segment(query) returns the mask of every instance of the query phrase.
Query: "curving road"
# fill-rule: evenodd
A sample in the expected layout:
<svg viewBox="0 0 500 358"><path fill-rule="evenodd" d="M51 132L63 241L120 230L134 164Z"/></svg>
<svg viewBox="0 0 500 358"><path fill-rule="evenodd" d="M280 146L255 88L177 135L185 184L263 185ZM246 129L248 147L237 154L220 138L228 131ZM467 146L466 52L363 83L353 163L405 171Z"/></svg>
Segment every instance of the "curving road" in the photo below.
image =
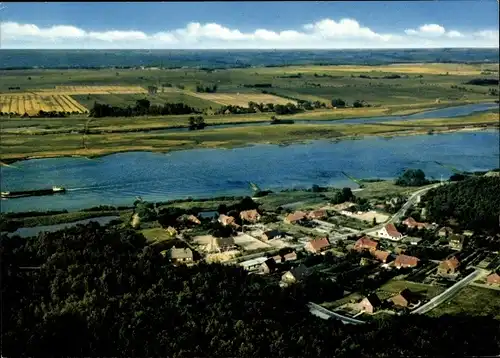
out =
<svg viewBox="0 0 500 358"><path fill-rule="evenodd" d="M376 231L380 229L389 223L393 223L399 220L406 212L415 202L418 196L428 191L441 185L441 183L437 183L427 187L420 189L412 194L408 199L406 203L402 206L400 210L393 215L385 222L368 229L356 231L356 230L348 234L339 235L333 236L329 239L337 240L341 239L345 239L349 236L363 234ZM322 225L332 227L336 227L332 224L324 221L318 220L312 220L315 222Z"/></svg>
<svg viewBox="0 0 500 358"><path fill-rule="evenodd" d="M453 297L456 294L463 288L476 278L481 272L480 270L476 270L461 280L450 287L439 295L433 298L427 303L411 312L411 314L424 314L433 309L442 303Z"/></svg>
<svg viewBox="0 0 500 358"><path fill-rule="evenodd" d="M323 307L312 302L308 303L309 310L311 313L319 317L324 319L333 318L341 320L343 323L350 324L364 324L367 322L341 315L337 313L331 311Z"/></svg>

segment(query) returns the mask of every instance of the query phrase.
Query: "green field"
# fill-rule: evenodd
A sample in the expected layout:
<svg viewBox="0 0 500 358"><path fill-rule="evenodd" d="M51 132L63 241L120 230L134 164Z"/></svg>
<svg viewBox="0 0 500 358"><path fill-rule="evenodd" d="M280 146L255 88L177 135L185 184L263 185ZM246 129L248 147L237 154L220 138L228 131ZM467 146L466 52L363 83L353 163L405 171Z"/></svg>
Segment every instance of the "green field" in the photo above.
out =
<svg viewBox="0 0 500 358"><path fill-rule="evenodd" d="M122 85L137 85L146 88L151 85L162 86L182 86L187 90L194 91L197 85L218 85L218 93L229 92L254 92L259 93L264 90L286 96L308 100L317 100L329 103L332 98L340 97L351 103L356 100L364 100L373 105L415 104L438 100L445 101L480 100L493 97L488 94L489 87L465 85L468 80L485 76L481 74L486 65L424 64L416 66L297 66L274 68L256 68L216 70L211 72L195 69L138 69L120 70L112 69L90 70L23 70L1 71L0 92L9 92L8 87L20 87L20 92L68 85L72 86L87 85L101 86ZM98 100L107 101L111 104L127 103L130 99L104 95L105 97L97 96ZM80 95L76 97L85 105L92 104L95 98ZM272 88L254 88L254 84L270 84ZM400 74L401 78L388 79L383 77ZM200 103L196 106L209 108L208 103ZM185 101L197 102L188 96ZM159 93L160 99L166 94ZM359 78L360 75L372 78ZM456 85L463 88L451 88Z"/></svg>
<svg viewBox="0 0 500 358"><path fill-rule="evenodd" d="M144 236L147 240L149 244L156 244L165 241L172 240L172 236L171 236L167 233L165 229L161 228L152 228L148 229L144 229L139 232L144 235Z"/></svg>
<svg viewBox="0 0 500 358"><path fill-rule="evenodd" d="M491 315L497 319L500 319L500 291L486 288L468 286L463 289L452 299L443 303L428 313L428 315L436 317L446 314L454 315L455 314L465 314L479 316Z"/></svg>
<svg viewBox="0 0 500 358"><path fill-rule="evenodd" d="M221 107L221 105L204 99L193 96L183 92L177 92L172 91L168 92L160 93L156 95L134 94L100 94L78 95L71 95L76 100L90 110L95 102L109 104L115 106L134 106L137 100L147 98L152 104L161 105L167 102L170 103L183 103L196 109L203 110L211 108L214 109Z"/></svg>
<svg viewBox="0 0 500 358"><path fill-rule="evenodd" d="M440 294L444 289L440 287L412 282L410 281L392 280L380 287L377 293L381 299L386 299L393 296L397 294L406 288L412 292L418 294L427 299L430 299Z"/></svg>
<svg viewBox="0 0 500 358"><path fill-rule="evenodd" d="M363 136L378 135L388 136L404 134L408 135L421 133L425 134L431 129L436 132L449 130L453 123L448 123L444 125L432 125L432 120L426 120L426 126L398 125L356 124L292 124L288 125L248 126L207 130L163 133L159 131L140 131L117 133L106 133L106 127L98 134L87 135L84 143L84 136L79 133L67 133L63 134L55 132L43 135L32 135L25 128L14 130L4 130L2 134L2 160L10 161L30 157L52 157L77 155L90 157L128 151L153 151L166 152L170 151L197 148L231 148L244 146L257 143L265 143L286 144L321 139L362 138ZM461 118L454 118L455 126L478 125L475 115ZM482 123L486 122L491 126L498 126L498 121L493 114L487 121L480 113ZM83 129L86 121L81 119L77 128ZM40 129L29 129L34 132Z"/></svg>
<svg viewBox="0 0 500 358"><path fill-rule="evenodd" d="M217 94L240 92L240 102L246 93L259 93L263 90L296 99L317 100L330 104L332 98L341 98L352 104L353 100L365 100L372 107L335 109L325 108L279 117L300 120L328 120L414 113L425 110L469 103L490 102L497 98L488 93L489 87L463 85L470 79L483 77L484 65L426 64L425 65L361 66L298 66L274 68L254 68L207 71L197 69L63 70L25 70L1 71L0 93L23 92L52 89L56 86L138 86L144 88L153 85L160 85L158 95L134 94L76 94L70 95L89 108L96 101L118 106L133 105L137 99L147 97L154 104L169 102L182 102L202 110L219 108L219 104L196 96L192 91L199 85L208 86L216 84L218 88ZM35 156L46 157L72 155L95 156L132 150L164 151L194 148L236 147L256 143L288 143L316 139L346 138L379 135L425 133L430 130L442 131L465 125L474 126L498 123L494 113L451 119L434 119L386 124L327 125L301 124L273 126L252 126L251 122L268 122L274 113L263 113L232 115L215 115L204 113L205 124L249 123L246 127L230 128L190 132L165 133L148 130L188 126L190 115L95 118L90 119L83 115L75 115L65 118L2 118L2 137L1 154L3 161ZM270 84L272 88L255 88L260 84ZM85 140L81 133L86 128L90 131ZM19 86L20 90L8 91L10 86ZM397 75L402 77L389 79L383 77ZM162 94L161 85L167 86Z"/></svg>

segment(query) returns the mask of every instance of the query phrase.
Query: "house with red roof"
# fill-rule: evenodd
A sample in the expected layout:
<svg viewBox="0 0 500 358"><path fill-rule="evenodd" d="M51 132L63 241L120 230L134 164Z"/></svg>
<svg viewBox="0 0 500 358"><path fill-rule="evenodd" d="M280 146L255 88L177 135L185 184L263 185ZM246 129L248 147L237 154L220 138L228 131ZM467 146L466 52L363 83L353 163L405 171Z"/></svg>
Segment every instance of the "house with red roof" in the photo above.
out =
<svg viewBox="0 0 500 358"><path fill-rule="evenodd" d="M284 222L288 224L292 224L297 223L307 218L307 214L305 212L299 211L297 211L293 213L286 216L284 220Z"/></svg>
<svg viewBox="0 0 500 358"><path fill-rule="evenodd" d="M228 216L224 214L221 214L218 219L218 222L222 224L224 226L231 226L235 228L239 228L239 225L235 222L235 218L232 216Z"/></svg>
<svg viewBox="0 0 500 358"><path fill-rule="evenodd" d="M309 212L307 215L309 219L322 219L327 217L328 216L326 210L320 209L316 210L314 210Z"/></svg>
<svg viewBox="0 0 500 358"><path fill-rule="evenodd" d="M409 228L416 228L420 229L425 228L429 228L430 226L430 224L418 222L414 219L412 217L408 217L407 219L402 222L405 225Z"/></svg>
<svg viewBox="0 0 500 358"><path fill-rule="evenodd" d="M400 268L417 267L418 263L420 260L416 257L402 254L397 256L394 262L394 266L399 269Z"/></svg>
<svg viewBox="0 0 500 358"><path fill-rule="evenodd" d="M258 221L261 217L257 210L253 209L253 210L240 211L240 217L244 223L245 222L254 223Z"/></svg>
<svg viewBox="0 0 500 358"><path fill-rule="evenodd" d="M359 310L367 313L372 314L379 308L383 305L379 298L376 294L370 294L362 300L357 304Z"/></svg>
<svg viewBox="0 0 500 358"><path fill-rule="evenodd" d="M385 264L389 259L390 253L386 251L380 250L374 250L372 251L371 252L372 256L379 261Z"/></svg>
<svg viewBox="0 0 500 358"><path fill-rule="evenodd" d="M392 303L395 306L405 308L409 306L413 302L417 301L416 295L409 290L409 289L405 288L398 294L388 299L388 301Z"/></svg>
<svg viewBox="0 0 500 358"><path fill-rule="evenodd" d="M294 250L293 252L288 253L284 255L283 256L283 260L284 262L288 261L292 261L297 260L297 254Z"/></svg>
<svg viewBox="0 0 500 358"><path fill-rule="evenodd" d="M396 228L393 223L390 223L386 225L380 230L377 233L379 237L384 238L395 241L400 241L403 237L403 236Z"/></svg>
<svg viewBox="0 0 500 358"><path fill-rule="evenodd" d="M357 240L354 246L354 250L360 252L364 250L369 250L367 251L376 250L378 244L377 242L372 240L368 237L364 236Z"/></svg>
<svg viewBox="0 0 500 358"><path fill-rule="evenodd" d="M326 238L321 238L310 240L304 247L305 250L311 253L316 254L321 252L327 249L330 245L330 244L327 238L325 237Z"/></svg>
<svg viewBox="0 0 500 358"><path fill-rule="evenodd" d="M438 271L439 274L444 276L448 275L452 275L456 273L460 264L458 260L454 255L452 258L443 261L439 264Z"/></svg>
<svg viewBox="0 0 500 358"><path fill-rule="evenodd" d="M495 272L494 272L487 277L486 281L488 285L500 285L500 274Z"/></svg>

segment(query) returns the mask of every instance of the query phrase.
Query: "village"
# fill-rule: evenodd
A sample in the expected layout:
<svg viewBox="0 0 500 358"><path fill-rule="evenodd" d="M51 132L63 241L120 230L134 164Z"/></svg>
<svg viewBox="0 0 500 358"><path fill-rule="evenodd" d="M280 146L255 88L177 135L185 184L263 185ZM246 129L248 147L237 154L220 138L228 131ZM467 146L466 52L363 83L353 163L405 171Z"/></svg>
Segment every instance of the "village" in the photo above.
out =
<svg viewBox="0 0 500 358"><path fill-rule="evenodd" d="M183 215L177 218L177 224L163 229L176 239L177 244L161 252L176 265L193 265L199 262L215 262L238 266L252 274L261 275L282 287L309 282L314 277L341 288L340 292L328 297L322 296L310 303L311 313L323 318L334 317L348 323L363 323L375 318L406 313L423 314L448 301L466 286L500 291L500 257L497 252L475 247L469 240L475 233L467 230L458 232L449 227L425 222L425 209L421 201L423 195L430 187L418 190L404 199L397 197L382 201L370 200L370 210L361 211L354 202L314 206L298 207L277 213L264 211L258 208L259 198L253 198L256 208L238 211L202 213L198 215ZM211 225L219 227L218 234L205 228ZM348 225L352 220L359 221L361 225Z"/></svg>

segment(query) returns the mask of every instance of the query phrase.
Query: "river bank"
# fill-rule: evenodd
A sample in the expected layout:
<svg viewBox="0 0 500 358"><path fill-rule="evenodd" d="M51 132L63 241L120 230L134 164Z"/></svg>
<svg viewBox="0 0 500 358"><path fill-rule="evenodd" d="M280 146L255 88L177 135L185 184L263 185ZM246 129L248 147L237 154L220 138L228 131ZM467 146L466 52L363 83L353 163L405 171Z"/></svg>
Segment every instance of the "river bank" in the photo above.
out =
<svg viewBox="0 0 500 358"><path fill-rule="evenodd" d="M429 132L439 133L460 130L466 128L470 130L480 130L486 127L498 127L498 113L488 112L453 118L434 118L379 122L371 121L349 124L349 122L326 124L288 124L259 126L254 125L181 132L143 132L94 134L84 137L80 134L54 135L33 136L29 135L4 135L2 139L2 163L8 164L31 159L63 157L78 157L97 158L116 153L146 151L163 153L200 148L208 149L219 148L231 149L260 144L280 144L301 143L317 139L325 139L346 140L368 136L416 135Z"/></svg>
<svg viewBox="0 0 500 358"><path fill-rule="evenodd" d="M65 195L2 200L2 212L22 212L36 210L66 210L73 211L100 205L121 206L130 206L139 195L145 200L159 202L175 199L250 195L249 180L266 190L280 190L284 188L309 187L313 185L343 187L356 185L341 173L346 172L354 177L387 179L397 177L403 168L420 168L432 178L451 175L450 170L435 163L445 163L464 171L479 171L498 166L498 128L469 132L475 128L461 128L450 133L446 126L436 135L428 135L428 128L420 134L421 128L411 128L404 132L395 126L393 132L384 131L389 137L362 135L355 132L350 133L352 140L301 138L307 144L289 143L284 145L258 144L230 149L200 148L173 151L166 154L149 151L120 153L89 160L81 157L42 159L22 161L10 167L2 167L2 191L11 191L44 188L56 185L67 189ZM380 134L382 126L374 126Z"/></svg>

